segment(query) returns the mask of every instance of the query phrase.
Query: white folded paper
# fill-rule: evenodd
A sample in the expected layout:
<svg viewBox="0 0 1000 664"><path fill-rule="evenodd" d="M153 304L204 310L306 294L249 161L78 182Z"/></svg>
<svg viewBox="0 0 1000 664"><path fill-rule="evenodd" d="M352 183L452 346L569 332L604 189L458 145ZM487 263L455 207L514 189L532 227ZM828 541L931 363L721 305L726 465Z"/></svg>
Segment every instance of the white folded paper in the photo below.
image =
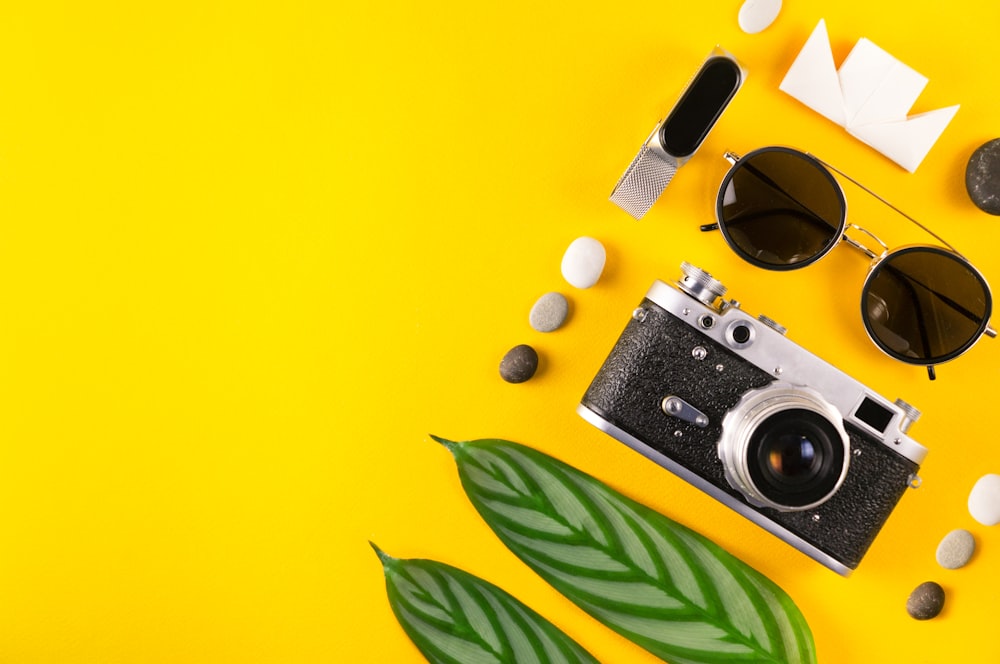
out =
<svg viewBox="0 0 1000 664"><path fill-rule="evenodd" d="M865 38L859 40L838 70L835 65L825 22L821 19L779 86L782 90L832 121L846 128L849 133L913 173L959 109L956 105L908 117L908 113L928 82L926 78Z"/></svg>

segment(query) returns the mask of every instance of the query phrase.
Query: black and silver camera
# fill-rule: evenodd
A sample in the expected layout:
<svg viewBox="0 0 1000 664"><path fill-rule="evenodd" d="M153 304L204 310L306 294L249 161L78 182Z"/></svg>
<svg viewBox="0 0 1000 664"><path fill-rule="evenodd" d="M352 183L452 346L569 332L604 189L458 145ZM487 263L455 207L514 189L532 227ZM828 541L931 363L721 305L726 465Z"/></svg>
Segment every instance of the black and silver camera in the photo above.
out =
<svg viewBox="0 0 1000 664"><path fill-rule="evenodd" d="M900 399L893 403L788 339L782 327L765 316L751 317L733 300L723 299L727 288L704 271L684 262L682 279L674 286L656 281L632 317L577 408L584 419L711 495L821 563L845 576L855 569L907 488L919 485L918 468L928 451L906 434L920 413Z"/></svg>

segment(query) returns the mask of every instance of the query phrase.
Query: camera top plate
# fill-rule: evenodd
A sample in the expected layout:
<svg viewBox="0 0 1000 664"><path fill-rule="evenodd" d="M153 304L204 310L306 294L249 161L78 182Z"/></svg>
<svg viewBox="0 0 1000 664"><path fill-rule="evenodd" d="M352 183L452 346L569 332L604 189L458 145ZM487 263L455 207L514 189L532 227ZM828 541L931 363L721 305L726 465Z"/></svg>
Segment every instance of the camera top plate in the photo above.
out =
<svg viewBox="0 0 1000 664"><path fill-rule="evenodd" d="M916 410L906 404L895 403L876 393L854 378L787 338L784 329L766 317L754 317L742 310L736 301L722 299L718 305L705 303L680 290L678 286L656 280L647 292L646 298L713 341L729 349L767 373L784 382L807 386L821 393L840 413L844 420L867 432L892 450L918 464L923 462L929 450L905 433L915 419ZM868 416L872 410L879 412L881 417Z"/></svg>

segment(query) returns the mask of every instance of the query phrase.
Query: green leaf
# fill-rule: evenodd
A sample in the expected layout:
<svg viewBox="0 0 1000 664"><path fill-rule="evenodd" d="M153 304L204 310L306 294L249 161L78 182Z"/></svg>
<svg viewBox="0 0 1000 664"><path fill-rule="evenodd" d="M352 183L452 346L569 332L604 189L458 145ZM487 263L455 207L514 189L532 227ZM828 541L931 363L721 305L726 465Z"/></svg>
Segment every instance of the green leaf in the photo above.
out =
<svg viewBox="0 0 1000 664"><path fill-rule="evenodd" d="M777 585L703 536L622 495L596 479L536 450L504 440L483 440L455 443L434 437L454 454L464 489L476 509L509 549L564 595L601 622L670 663L769 662L788 664L816 662L812 633L797 606Z"/></svg>
<svg viewBox="0 0 1000 664"><path fill-rule="evenodd" d="M390 605L403 629L428 661L437 664L598 664L590 654L546 619L500 588L459 569L436 561L420 559L401 560L391 557L372 544L383 565Z"/></svg>

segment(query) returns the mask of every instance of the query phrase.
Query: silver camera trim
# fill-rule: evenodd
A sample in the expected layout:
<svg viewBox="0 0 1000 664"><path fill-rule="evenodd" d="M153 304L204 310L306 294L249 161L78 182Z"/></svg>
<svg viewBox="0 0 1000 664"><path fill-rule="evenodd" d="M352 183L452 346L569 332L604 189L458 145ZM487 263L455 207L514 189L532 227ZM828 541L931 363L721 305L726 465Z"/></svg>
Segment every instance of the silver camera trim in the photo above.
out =
<svg viewBox="0 0 1000 664"><path fill-rule="evenodd" d="M719 457L723 464L724 475L729 484L743 494L747 501L758 507L766 507L785 512L806 511L813 509L824 503L840 489L847 476L851 456L849 439L839 412L815 390L778 381L761 388L747 392L734 407L725 414L722 421L722 434L717 444ZM769 499L754 481L750 473L748 448L752 435L766 419L778 413L793 408L811 411L823 417L838 432L843 451L843 461L835 486L820 499L802 506L791 506Z"/></svg>
<svg viewBox="0 0 1000 664"><path fill-rule="evenodd" d="M784 382L796 385L806 385L822 395L839 413L842 419L861 429L892 450L919 465L923 462L929 450L904 433L912 418L901 406L872 391L863 384L787 338L784 334L746 313L734 302L724 301L717 307L710 307L673 286L659 280L652 284L645 297L699 332L698 333L726 348L734 348L726 336L731 324L737 321L745 324L753 330L753 342L738 350L740 357ZM865 399L869 399L893 414L884 431L880 431L853 415ZM710 330L700 326L699 321L706 313L714 316L719 320Z"/></svg>

